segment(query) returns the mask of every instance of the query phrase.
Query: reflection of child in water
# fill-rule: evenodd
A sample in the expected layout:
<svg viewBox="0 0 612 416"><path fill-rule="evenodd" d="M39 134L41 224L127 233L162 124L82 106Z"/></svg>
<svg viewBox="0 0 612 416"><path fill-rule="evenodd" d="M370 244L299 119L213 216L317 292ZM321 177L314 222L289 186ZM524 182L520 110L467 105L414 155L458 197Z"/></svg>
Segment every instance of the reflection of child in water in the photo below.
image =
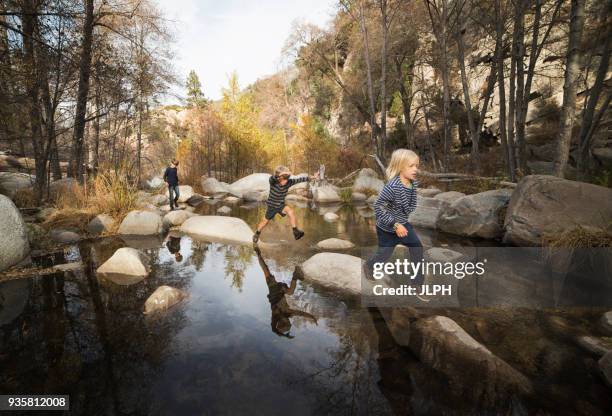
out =
<svg viewBox="0 0 612 416"><path fill-rule="evenodd" d="M183 258L180 252L180 237L174 237L170 236L168 241L166 245L170 253L175 255L175 258L177 262L181 262Z"/></svg>
<svg viewBox="0 0 612 416"><path fill-rule="evenodd" d="M298 277L295 273L290 286L283 282L277 282L275 278L271 273L264 260L258 247L255 247L255 252L257 253L259 262L265 276L267 285L269 290L268 299L271 305L271 327L273 332L280 336L284 336L290 338L294 337L290 334L291 326L290 316L301 316L311 320L317 325L317 319L312 315L306 312L290 308L284 295L292 295L296 287Z"/></svg>

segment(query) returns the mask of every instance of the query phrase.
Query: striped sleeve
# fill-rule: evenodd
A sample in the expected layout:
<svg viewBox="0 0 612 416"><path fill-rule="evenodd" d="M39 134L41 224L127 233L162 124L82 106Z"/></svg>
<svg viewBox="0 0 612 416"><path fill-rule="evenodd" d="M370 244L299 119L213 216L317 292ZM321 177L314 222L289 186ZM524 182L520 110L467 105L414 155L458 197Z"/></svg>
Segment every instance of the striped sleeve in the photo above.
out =
<svg viewBox="0 0 612 416"><path fill-rule="evenodd" d="M307 176L299 176L301 177L293 178L289 179L289 186L292 186L296 184L309 181L309 177Z"/></svg>
<svg viewBox="0 0 612 416"><path fill-rule="evenodd" d="M394 192L390 182L384 186L379 196L374 205L374 208L377 219L383 224L392 227L396 221L394 217L391 213L387 206L394 202Z"/></svg>

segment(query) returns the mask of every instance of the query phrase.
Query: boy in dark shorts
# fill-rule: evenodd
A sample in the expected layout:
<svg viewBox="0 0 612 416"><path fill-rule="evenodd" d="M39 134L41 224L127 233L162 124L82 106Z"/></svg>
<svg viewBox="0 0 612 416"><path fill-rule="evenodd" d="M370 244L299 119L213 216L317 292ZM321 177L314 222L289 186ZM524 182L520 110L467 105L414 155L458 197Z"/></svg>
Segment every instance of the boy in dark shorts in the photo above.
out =
<svg viewBox="0 0 612 416"><path fill-rule="evenodd" d="M304 231L297 229L296 219L293 210L289 207L285 205L285 199L289 189L293 185L311 180L312 178L316 179L320 176L318 172L313 176L307 176L290 179L292 172L286 167L280 166L276 168L274 175L270 176L270 189L265 217L259 224L256 231L253 236L253 243L255 244L259 241L260 234L263 229L277 214L283 217L288 215L293 229L294 238L298 240L304 236Z"/></svg>

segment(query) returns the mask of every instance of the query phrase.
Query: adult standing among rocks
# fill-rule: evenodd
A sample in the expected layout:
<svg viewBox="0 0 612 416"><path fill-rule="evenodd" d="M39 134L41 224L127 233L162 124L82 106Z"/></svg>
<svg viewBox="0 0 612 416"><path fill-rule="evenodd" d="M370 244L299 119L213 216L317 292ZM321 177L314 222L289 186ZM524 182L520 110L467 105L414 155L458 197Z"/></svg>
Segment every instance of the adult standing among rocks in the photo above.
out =
<svg viewBox="0 0 612 416"><path fill-rule="evenodd" d="M176 159L174 159L169 167L167 167L164 173L163 178L168 186L169 196L169 201L170 209L173 210L178 207L178 200L180 195L179 190L179 181L177 167L178 169L179 161Z"/></svg>

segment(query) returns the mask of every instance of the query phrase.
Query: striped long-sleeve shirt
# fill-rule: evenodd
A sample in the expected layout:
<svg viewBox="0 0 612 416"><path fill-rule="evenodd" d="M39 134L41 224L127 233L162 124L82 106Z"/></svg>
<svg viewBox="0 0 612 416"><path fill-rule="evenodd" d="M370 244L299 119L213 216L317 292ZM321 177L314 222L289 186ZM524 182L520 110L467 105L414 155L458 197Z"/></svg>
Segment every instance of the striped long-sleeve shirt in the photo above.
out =
<svg viewBox="0 0 612 416"><path fill-rule="evenodd" d="M289 189L292 186L299 183L309 181L309 176L303 176L289 179L285 185L281 185L277 178L273 174L269 180L270 186L270 190L267 202L267 206L270 208L282 208L285 204L285 199Z"/></svg>
<svg viewBox="0 0 612 416"><path fill-rule="evenodd" d="M401 181L398 174L384 186L377 199L374 205L376 217L376 225L383 230L389 232L394 232L393 225L396 223L404 224L408 222L409 214L415 210L417 205L417 188L420 183L416 180L412 182L412 188L405 186Z"/></svg>

